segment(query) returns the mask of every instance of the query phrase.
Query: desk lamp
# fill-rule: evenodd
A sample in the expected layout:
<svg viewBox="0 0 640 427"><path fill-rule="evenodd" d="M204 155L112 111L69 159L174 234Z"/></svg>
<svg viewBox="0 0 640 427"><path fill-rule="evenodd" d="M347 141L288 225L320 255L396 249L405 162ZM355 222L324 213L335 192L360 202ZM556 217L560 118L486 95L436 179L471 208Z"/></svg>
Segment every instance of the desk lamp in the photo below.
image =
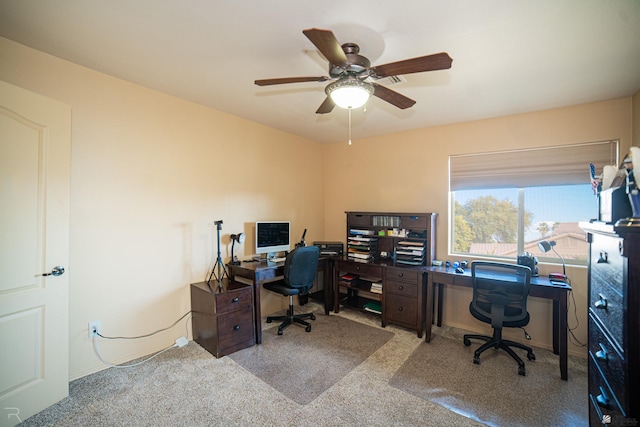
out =
<svg viewBox="0 0 640 427"><path fill-rule="evenodd" d="M557 280L561 281L566 282L566 272L565 261L563 257L554 249L557 243L556 241L541 241L538 243L538 247L544 254L551 250L561 259L563 268L563 274L555 273L550 273L548 277L552 280Z"/></svg>
<svg viewBox="0 0 640 427"><path fill-rule="evenodd" d="M234 250L235 242L237 242L240 244L244 243L245 239L245 234L243 233L239 233L237 234L231 234L230 237L232 241L231 256L231 260L230 264L233 265L240 265L240 261L234 256Z"/></svg>

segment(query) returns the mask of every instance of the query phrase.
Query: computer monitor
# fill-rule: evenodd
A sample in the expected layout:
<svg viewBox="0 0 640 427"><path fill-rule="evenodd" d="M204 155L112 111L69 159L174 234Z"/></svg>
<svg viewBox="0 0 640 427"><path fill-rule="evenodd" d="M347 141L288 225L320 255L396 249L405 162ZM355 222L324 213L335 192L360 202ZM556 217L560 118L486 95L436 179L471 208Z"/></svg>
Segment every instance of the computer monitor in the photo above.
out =
<svg viewBox="0 0 640 427"><path fill-rule="evenodd" d="M256 221L256 254L267 254L267 258L275 257L277 252L286 251L290 250L290 221Z"/></svg>

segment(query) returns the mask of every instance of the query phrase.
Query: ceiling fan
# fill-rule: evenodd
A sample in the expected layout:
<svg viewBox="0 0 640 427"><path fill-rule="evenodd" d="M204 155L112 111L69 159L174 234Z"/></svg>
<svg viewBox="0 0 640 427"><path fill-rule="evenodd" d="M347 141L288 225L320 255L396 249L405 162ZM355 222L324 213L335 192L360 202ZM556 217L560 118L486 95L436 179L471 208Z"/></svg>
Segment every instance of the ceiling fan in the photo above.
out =
<svg viewBox="0 0 640 427"><path fill-rule="evenodd" d="M255 85L262 86L307 82L322 82L330 80L335 80L325 88L326 98L315 113L322 114L331 112L336 104L343 108L357 108L363 105L371 95L375 96L401 109L405 109L414 105L415 101L382 85L376 83L372 80L393 76L446 69L451 67L452 59L447 53L443 52L385 64L372 67L369 60L365 57L359 54L360 47L354 43L339 44L332 31L313 28L302 31L304 35L310 40L329 62L329 76L304 77L291 77L255 80ZM348 95L355 95L357 99L344 97Z"/></svg>

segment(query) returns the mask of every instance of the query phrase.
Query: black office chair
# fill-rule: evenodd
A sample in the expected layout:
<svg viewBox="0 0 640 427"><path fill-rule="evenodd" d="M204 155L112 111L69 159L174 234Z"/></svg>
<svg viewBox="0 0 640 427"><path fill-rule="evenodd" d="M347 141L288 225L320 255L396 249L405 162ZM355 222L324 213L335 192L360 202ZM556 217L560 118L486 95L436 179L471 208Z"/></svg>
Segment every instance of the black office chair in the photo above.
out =
<svg viewBox="0 0 640 427"><path fill-rule="evenodd" d="M319 257L319 247L315 246L297 247L287 255L284 267L284 279L280 281L271 282L263 284L263 287L271 291L276 292L289 297L289 307L286 315L282 316L268 316L266 322L270 323L275 320L283 322L278 328L278 335L282 335L284 328L293 323L297 323L306 326L306 332L311 332L311 324L303 320L307 318L315 320L314 313L294 314L293 305L293 296L298 295L304 295L308 294L313 285L316 276Z"/></svg>
<svg viewBox="0 0 640 427"><path fill-rule="evenodd" d="M511 347L516 347L527 351L527 360L535 360L535 356L531 348L520 343L502 339L502 327L523 327L528 324L530 318L526 305L530 287L531 269L526 266L502 263L478 261L472 263L473 298L469 308L472 315L479 320L492 325L494 331L492 337L481 335L470 334L464 335L463 341L465 346L471 345L470 339L479 339L487 342L474 352L473 363L480 364L480 354L490 348L505 350L510 356L518 362L518 374L525 376L525 365L521 358L515 353Z"/></svg>

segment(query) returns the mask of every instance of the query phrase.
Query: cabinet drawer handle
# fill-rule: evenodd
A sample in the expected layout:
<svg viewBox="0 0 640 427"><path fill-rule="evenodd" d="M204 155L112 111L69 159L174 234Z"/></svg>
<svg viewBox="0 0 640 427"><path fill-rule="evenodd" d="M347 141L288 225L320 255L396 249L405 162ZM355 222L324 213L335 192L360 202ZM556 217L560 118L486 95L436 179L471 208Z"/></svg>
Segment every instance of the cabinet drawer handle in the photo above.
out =
<svg viewBox="0 0 640 427"><path fill-rule="evenodd" d="M398 277L402 278L404 275L404 273L400 273L399 272Z"/></svg>
<svg viewBox="0 0 640 427"><path fill-rule="evenodd" d="M235 325L234 328L235 331L238 331L240 329L240 325Z"/></svg>
<svg viewBox="0 0 640 427"><path fill-rule="evenodd" d="M237 298L236 296L232 301L232 303L237 303L239 300L238 296Z"/></svg>
<svg viewBox="0 0 640 427"><path fill-rule="evenodd" d="M603 309L606 310L607 308L608 302L605 296L601 294L599 294L599 300L594 303L594 307L599 309Z"/></svg>
<svg viewBox="0 0 640 427"><path fill-rule="evenodd" d="M611 409L610 400L610 399L607 394L603 387L599 387L600 391L600 395L596 396L596 400L599 406L604 408L607 409Z"/></svg>
<svg viewBox="0 0 640 427"><path fill-rule="evenodd" d="M404 287L401 285L397 288L401 291L402 291Z"/></svg>
<svg viewBox="0 0 640 427"><path fill-rule="evenodd" d="M607 252L603 251L600 251L599 257L597 261L597 263L608 263L608 256Z"/></svg>
<svg viewBox="0 0 640 427"><path fill-rule="evenodd" d="M399 307L398 310L398 311L402 312L400 311L403 311L403 307Z"/></svg>
<svg viewBox="0 0 640 427"><path fill-rule="evenodd" d="M600 349L600 350L595 353L595 355L596 359L607 362L608 360L608 353L605 347L602 343L599 343Z"/></svg>

